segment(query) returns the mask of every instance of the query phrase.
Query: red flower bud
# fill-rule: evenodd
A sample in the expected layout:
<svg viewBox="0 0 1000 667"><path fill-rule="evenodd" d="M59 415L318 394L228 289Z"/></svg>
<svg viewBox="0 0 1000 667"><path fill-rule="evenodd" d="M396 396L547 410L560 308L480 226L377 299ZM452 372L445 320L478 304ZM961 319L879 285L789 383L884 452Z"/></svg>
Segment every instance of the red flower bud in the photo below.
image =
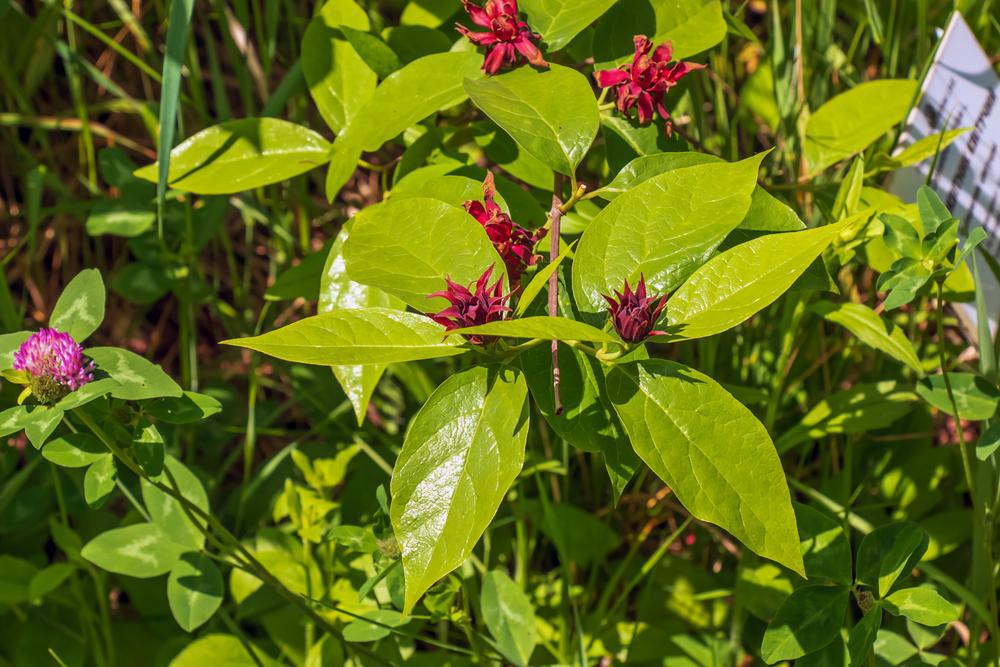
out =
<svg viewBox="0 0 1000 667"><path fill-rule="evenodd" d="M641 276L634 293L626 279L623 292L615 292L617 299L606 295L602 295L609 304L608 310L615 329L623 340L630 343L638 343L650 336L666 334L666 331L652 330L666 304L667 295L647 298L644 277Z"/></svg>
<svg viewBox="0 0 1000 667"><path fill-rule="evenodd" d="M464 202L464 209L481 224L505 264L509 282L512 288L516 288L524 271L527 267L535 264L539 256L533 253L535 243L546 235L546 230L541 228L532 232L512 221L509 215L505 213L495 201L496 189L492 172L487 172L483 185L483 202L471 201Z"/></svg>
<svg viewBox="0 0 1000 667"><path fill-rule="evenodd" d="M598 71L594 74L599 88L615 88L616 106L621 113L631 117L632 108L636 109L639 123L644 125L652 120L656 111L666 122L666 132L668 136L673 132L669 113L663 104L664 95L671 88L687 73L705 67L700 64L678 61L672 63L672 46L669 41L656 47L651 56L652 42L644 35L637 35L633 38L635 50L632 62L611 70Z"/></svg>
<svg viewBox="0 0 1000 667"><path fill-rule="evenodd" d="M432 319L445 327L446 331L481 325L490 322L504 319L511 310L507 304L511 294L502 294L502 278L497 280L491 287L487 286L494 267L490 266L475 283L473 291L445 277L446 290L430 294L428 298L441 297L449 301L451 305L438 313L428 314ZM495 336L468 335L468 342L481 346L494 342Z"/></svg>
<svg viewBox="0 0 1000 667"><path fill-rule="evenodd" d="M503 68L510 68L525 59L534 66L541 67L548 66L535 42L541 36L531 31L527 23L518 19L518 9L516 0L487 0L484 9L466 0L462 0L465 9L474 24L486 28L487 32L474 32L459 24L456 25L458 31L476 45L489 47L482 69L489 74L495 74Z"/></svg>

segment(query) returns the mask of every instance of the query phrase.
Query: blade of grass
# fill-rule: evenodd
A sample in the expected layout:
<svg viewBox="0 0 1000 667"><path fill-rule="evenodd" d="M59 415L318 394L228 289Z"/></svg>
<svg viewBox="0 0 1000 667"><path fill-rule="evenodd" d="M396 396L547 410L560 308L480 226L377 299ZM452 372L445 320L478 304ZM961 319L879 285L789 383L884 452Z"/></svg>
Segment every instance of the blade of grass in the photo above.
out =
<svg viewBox="0 0 1000 667"><path fill-rule="evenodd" d="M166 39L166 50L162 76L159 121L157 203L157 214L158 234L162 239L163 231L163 216L171 151L177 122L181 74L184 57L186 40L193 8L194 0L172 0L170 7L170 16Z"/></svg>

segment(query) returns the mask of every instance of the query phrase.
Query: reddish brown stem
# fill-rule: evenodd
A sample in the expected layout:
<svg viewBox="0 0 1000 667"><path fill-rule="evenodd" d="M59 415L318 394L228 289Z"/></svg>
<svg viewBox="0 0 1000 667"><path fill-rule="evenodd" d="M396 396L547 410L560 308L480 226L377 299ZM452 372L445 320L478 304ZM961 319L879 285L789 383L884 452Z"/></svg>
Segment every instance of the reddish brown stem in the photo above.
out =
<svg viewBox="0 0 1000 667"><path fill-rule="evenodd" d="M550 214L550 241L549 256L550 262L555 261L559 254L560 238L560 225L562 214L561 208L562 203L561 196L565 180L565 175L556 172ZM551 344L553 382L554 414L558 415L562 413L563 409L560 397L560 373L558 359L558 342L554 339ZM549 280L548 305L548 315L554 317L558 315L558 270L552 274Z"/></svg>

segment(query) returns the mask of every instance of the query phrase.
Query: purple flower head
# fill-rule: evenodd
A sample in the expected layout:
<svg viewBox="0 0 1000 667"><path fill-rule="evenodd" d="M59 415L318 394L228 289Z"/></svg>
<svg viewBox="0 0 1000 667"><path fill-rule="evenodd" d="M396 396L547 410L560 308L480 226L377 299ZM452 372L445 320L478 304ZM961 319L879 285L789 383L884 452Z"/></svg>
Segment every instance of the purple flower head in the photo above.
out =
<svg viewBox="0 0 1000 667"><path fill-rule="evenodd" d="M38 400L44 403L51 403L92 381L94 366L92 361L84 357L82 348L69 334L50 328L44 328L30 336L15 353L13 370L27 372L31 377L30 383L32 392Z"/></svg>
<svg viewBox="0 0 1000 667"><path fill-rule="evenodd" d="M645 278L641 276L634 292L626 279L623 292L615 292L617 299L605 295L601 295L610 304L608 309L615 329L623 340L630 343L638 343L650 336L666 334L666 331L652 330L666 304L667 295L647 298Z"/></svg>
<svg viewBox="0 0 1000 667"><path fill-rule="evenodd" d="M447 289L430 295L428 298L441 297L449 301L451 305L438 313L428 314L432 319L445 327L446 331L476 326L503 319L511 310L507 303L511 294L502 295L502 277L491 286L487 285L494 269L491 265L474 284L474 291L446 278ZM468 335L468 339L472 344L481 346L494 342L495 336Z"/></svg>

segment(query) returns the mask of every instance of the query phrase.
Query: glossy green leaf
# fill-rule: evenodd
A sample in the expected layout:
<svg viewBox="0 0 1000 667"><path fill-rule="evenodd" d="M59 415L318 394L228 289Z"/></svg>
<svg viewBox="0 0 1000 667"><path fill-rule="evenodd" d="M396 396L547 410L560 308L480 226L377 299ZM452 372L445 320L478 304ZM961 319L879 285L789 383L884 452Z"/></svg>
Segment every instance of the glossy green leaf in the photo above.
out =
<svg viewBox="0 0 1000 667"><path fill-rule="evenodd" d="M206 394L188 391L184 391L181 396L163 398L145 407L145 411L158 420L173 424L186 424L204 420L222 411L222 404L215 398Z"/></svg>
<svg viewBox="0 0 1000 667"><path fill-rule="evenodd" d="M917 398L916 394L892 380L872 384L864 383L855 385L849 389L834 394L818 403L804 416L799 424L781 434L776 443L778 451L783 453L801 443L835 433L864 433L886 427L911 411Z"/></svg>
<svg viewBox="0 0 1000 667"><path fill-rule="evenodd" d="M703 164L722 163L721 159L709 154L686 151L658 153L637 157L623 167L609 184L595 191L595 194L609 201L632 188L653 177L672 170ZM761 187L757 187L752 194L751 207L738 229L757 231L798 231L804 229L805 225L792 210Z"/></svg>
<svg viewBox="0 0 1000 667"><path fill-rule="evenodd" d="M402 302L379 289L351 281L347 274L343 251L344 244L349 234L350 224L343 227L328 253L320 282L318 308L320 314L341 308L360 308L379 307L401 309L405 306ZM332 372L352 404L359 426L364 420L370 399L386 367L383 363L351 366L331 366Z"/></svg>
<svg viewBox="0 0 1000 667"><path fill-rule="evenodd" d="M324 164L329 160L330 144L319 135L306 127L275 118L247 118L225 122L205 129L187 139L171 151L169 182L173 188L198 194L226 194L239 192L286 180ZM135 171L136 177L155 181L157 163Z"/></svg>
<svg viewBox="0 0 1000 667"><path fill-rule="evenodd" d="M444 341L444 328L423 315L386 308L337 310L300 320L279 329L254 337L229 340L222 343L248 348L277 358L300 363L334 366L368 364L384 364L462 354L465 350L458 346L460 341Z"/></svg>
<svg viewBox="0 0 1000 667"><path fill-rule="evenodd" d="M48 442L42 447L42 456L53 463L65 467L74 468L85 467L90 465L109 453L108 449L95 437L86 432L67 433Z"/></svg>
<svg viewBox="0 0 1000 667"><path fill-rule="evenodd" d="M141 484L143 499L152 521L176 544L195 550L201 549L206 541L204 535L187 514L179 501L154 486L144 479ZM203 485L196 475L182 463L171 455L165 458L164 473L154 480L168 488L178 490L186 499L204 512L209 512L209 501Z"/></svg>
<svg viewBox="0 0 1000 667"><path fill-rule="evenodd" d="M675 59L686 58L706 50L719 43L725 37L727 28L719 0L622 0L599 20L594 38L594 54L598 69L630 60L634 50L632 39L637 34L649 35L656 45L670 40L674 48L673 55Z"/></svg>
<svg viewBox="0 0 1000 667"><path fill-rule="evenodd" d="M1000 389L981 376L971 373L949 372L948 377L952 386L952 393L961 418L971 420L983 420L992 418L1000 405ZM939 374L925 378L916 387L917 392L926 402L945 413L955 416L943 376Z"/></svg>
<svg viewBox="0 0 1000 667"><path fill-rule="evenodd" d="M53 308L49 321L49 326L69 334L78 342L82 342L98 328L104 319L106 290L100 272L96 269L85 269L79 273L67 284Z"/></svg>
<svg viewBox="0 0 1000 667"><path fill-rule="evenodd" d="M882 79L863 83L830 99L811 114L807 122L805 140L805 157L811 174L816 174L828 167L864 149L903 120L918 89L919 83L913 80Z"/></svg>
<svg viewBox="0 0 1000 667"><path fill-rule="evenodd" d="M538 639L536 630L534 609L529 598L513 580L503 570L492 570L483 577L482 591L480 602L484 621L502 654L515 665L522 666L527 665Z"/></svg>
<svg viewBox="0 0 1000 667"><path fill-rule="evenodd" d="M827 579L835 583L849 586L852 582L852 558L850 544L840 524L832 518L808 506L793 502L800 541L800 545L807 578L811 581L817 578Z"/></svg>
<svg viewBox="0 0 1000 667"><path fill-rule="evenodd" d="M114 457L111 453L107 453L89 466L85 474L83 487L85 501L93 508L99 507L107 498L115 488L117 476L116 466Z"/></svg>
<svg viewBox="0 0 1000 667"><path fill-rule="evenodd" d="M769 665L784 660L794 660L825 647L837 638L848 606L850 589L845 586L808 585L794 591L781 606L765 632L761 648L761 656Z"/></svg>
<svg viewBox="0 0 1000 667"><path fill-rule="evenodd" d="M670 334L689 339L710 336L732 328L769 305L782 295L823 251L843 228L839 225L830 225L816 229L778 234L768 234L739 245L711 258L687 279L668 300L666 310Z"/></svg>
<svg viewBox="0 0 1000 667"><path fill-rule="evenodd" d="M448 334L477 334L506 337L570 341L601 342L615 343L619 341L615 336L587 324L563 317L531 316L514 319L494 321L481 325L453 330Z"/></svg>
<svg viewBox="0 0 1000 667"><path fill-rule="evenodd" d="M132 352L120 348L106 347L87 348L86 353L95 363L98 368L108 374L118 385L109 390L113 397L127 400L140 400L167 397L178 397L183 395L182 389L159 366Z"/></svg>
<svg viewBox="0 0 1000 667"><path fill-rule="evenodd" d="M224 585L221 573L216 565L207 555L195 553L185 553L171 570L167 584L167 598L173 616L182 629L191 633L210 619L221 605L224 593Z"/></svg>
<svg viewBox="0 0 1000 667"><path fill-rule="evenodd" d="M882 622L882 609L880 605L867 612L859 622L851 629L848 642L851 665L861 665L865 664L874 644Z"/></svg>
<svg viewBox="0 0 1000 667"><path fill-rule="evenodd" d="M865 344L879 350L915 370L919 375L923 375L921 363L912 345L904 332L889 320L884 319L865 305L856 303L841 303L837 304L827 301L814 304L813 310L829 321L843 326Z"/></svg>
<svg viewBox="0 0 1000 667"><path fill-rule="evenodd" d="M797 528L784 473L773 445L762 423L711 378L691 368L665 360L648 360L615 367L607 376L608 394L636 452L671 489L693 516L726 529L751 550L804 575Z"/></svg>
<svg viewBox="0 0 1000 667"><path fill-rule="evenodd" d="M615 199L597 215L581 237L575 253L573 272L573 291L577 305L583 312L596 313L605 311L606 303L601 295L621 290L626 279L634 286L642 274L653 294L669 293L706 261L722 240L739 225L749 210L759 165L764 154L736 163L719 163L699 165L673 170L649 179Z"/></svg>
<svg viewBox="0 0 1000 667"><path fill-rule="evenodd" d="M356 51L337 29L343 26L360 30L369 30L370 24L367 13L353 0L329 0L309 23L302 38L301 59L303 74L316 107L327 124L333 131L339 133L346 127L360 108L371 96L377 86L377 75L366 64Z"/></svg>
<svg viewBox="0 0 1000 667"><path fill-rule="evenodd" d="M523 376L511 369L496 371L480 365L453 375L439 386L412 419L392 475L390 519L401 550L405 579L404 613L409 613L419 598L431 585L465 561L494 516L509 487L521 470L528 428L527 389Z"/></svg>
<svg viewBox="0 0 1000 667"><path fill-rule="evenodd" d="M469 285L479 278L490 266L494 267L493 280L502 279L505 273L504 265L481 225L461 208L428 198L408 198L390 201L365 209L356 216L344 247L347 275L351 280L380 289L401 299L418 311L435 312L448 306L448 302L441 297L427 298L430 294L445 290L445 276L460 284Z"/></svg>
<svg viewBox="0 0 1000 667"><path fill-rule="evenodd" d="M886 610L897 616L904 616L920 624L932 627L949 623L958 620L959 613L955 606L944 598L932 588L924 586L898 590L887 596L883 603Z"/></svg>
<svg viewBox="0 0 1000 667"><path fill-rule="evenodd" d="M149 578L168 573L177 563L185 548L173 542L156 524L142 523L105 531L86 544L80 552L84 559L107 571L139 578Z"/></svg>
<svg viewBox="0 0 1000 667"><path fill-rule="evenodd" d="M475 52L450 52L428 55L409 63L382 81L368 100L355 115L354 120L345 127L334 144L326 184L327 199L332 200L355 171L358 159L363 151L375 151L414 124L437 111L457 105L468 98L462 83L468 78L473 79L481 77L482 56ZM370 122L376 117L379 122Z"/></svg>
<svg viewBox="0 0 1000 667"><path fill-rule="evenodd" d="M384 79L400 68L401 64L399 57L383 39L364 30L359 30L346 25L341 25L339 29L366 65L376 73L378 77Z"/></svg>
<svg viewBox="0 0 1000 667"><path fill-rule="evenodd" d="M527 21L533 30L541 34L546 51L551 53L558 51L568 44L578 34L597 19L615 4L615 0L521 0L519 7L527 16Z"/></svg>
<svg viewBox="0 0 1000 667"><path fill-rule="evenodd" d="M704 164L718 163L722 161L710 154L688 151L678 151L639 156L628 163L615 175L611 182L595 191L598 196L609 201L655 176L677 169Z"/></svg>
<svg viewBox="0 0 1000 667"><path fill-rule="evenodd" d="M541 71L531 67L522 67L501 75L467 80L464 85L472 101L513 138L519 146L555 171L572 176L596 136L600 121L596 100L591 87L585 76L575 70L552 63L549 68Z"/></svg>
<svg viewBox="0 0 1000 667"><path fill-rule="evenodd" d="M926 533L919 525L912 522L896 522L877 528L863 538L857 552L856 583L872 588L879 597L885 597L897 580L916 566L927 549L929 541Z"/></svg>

